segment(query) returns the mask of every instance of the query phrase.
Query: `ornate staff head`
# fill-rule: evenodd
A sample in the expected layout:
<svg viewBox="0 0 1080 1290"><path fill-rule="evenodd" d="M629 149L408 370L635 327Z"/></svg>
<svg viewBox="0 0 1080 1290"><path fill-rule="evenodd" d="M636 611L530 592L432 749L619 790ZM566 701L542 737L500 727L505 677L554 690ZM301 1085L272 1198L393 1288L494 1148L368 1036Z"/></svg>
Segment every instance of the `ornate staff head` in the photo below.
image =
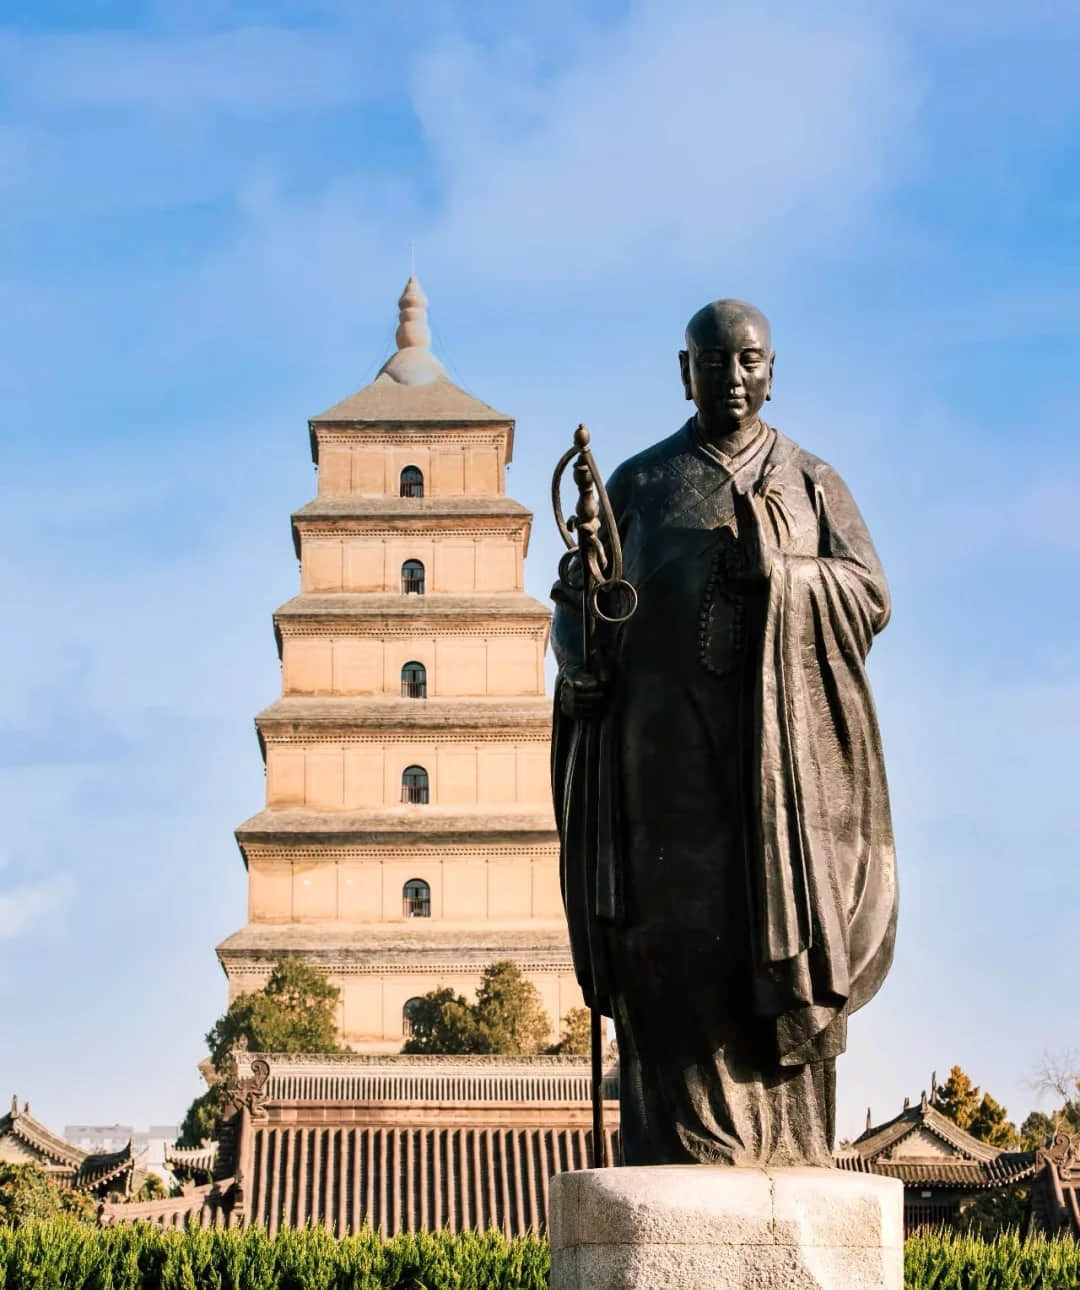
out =
<svg viewBox="0 0 1080 1290"><path fill-rule="evenodd" d="M589 430L581 423L575 432L573 446L562 455L554 471L552 483L552 504L557 526L568 550L560 562L559 571L563 581L572 586L581 585L586 632L589 637L598 619L611 623L622 623L632 616L637 606L637 591L623 576L621 543L611 506L602 478L591 452ZM567 468L574 457L573 477L578 489L578 499L575 511L567 520L562 509L561 482ZM627 597L627 605L623 613L605 613L599 597L618 590ZM573 569L575 554L579 570L575 578Z"/></svg>

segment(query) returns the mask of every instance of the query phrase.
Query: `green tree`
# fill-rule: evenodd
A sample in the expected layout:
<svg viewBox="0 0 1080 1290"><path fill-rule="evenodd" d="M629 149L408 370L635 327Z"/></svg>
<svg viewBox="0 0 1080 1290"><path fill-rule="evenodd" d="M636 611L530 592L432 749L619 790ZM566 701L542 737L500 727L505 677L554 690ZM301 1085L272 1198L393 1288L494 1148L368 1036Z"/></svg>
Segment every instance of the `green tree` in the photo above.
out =
<svg viewBox="0 0 1080 1290"><path fill-rule="evenodd" d="M181 1147L191 1147L200 1146L203 1142L217 1137L224 1114L224 1084L220 1080L192 1101L179 1127L176 1144Z"/></svg>
<svg viewBox="0 0 1080 1290"><path fill-rule="evenodd" d="M565 1055L588 1055L591 1050L591 1020L589 1008L581 1007L569 1009L563 1019L560 1041L550 1049L550 1052Z"/></svg>
<svg viewBox="0 0 1080 1290"><path fill-rule="evenodd" d="M498 1054L536 1054L545 1046L551 1031L551 1022L544 1011L538 991L515 964L509 961L499 961L486 968L477 994L474 1015L484 1046L482 1051Z"/></svg>
<svg viewBox="0 0 1080 1290"><path fill-rule="evenodd" d="M200 1145L203 1140L217 1138L224 1112L223 1088L220 1083L230 1072L231 1053L240 1042L253 1051L323 1053L339 1051L335 1013L341 990L330 984L320 970L295 957L283 956L277 961L264 988L240 996L231 1003L206 1036L215 1079L210 1088L191 1103L181 1124L176 1144L187 1147Z"/></svg>
<svg viewBox="0 0 1080 1290"><path fill-rule="evenodd" d="M147 1201L166 1198L169 1193L163 1181L156 1173L148 1172L134 1195L134 1199L138 1201Z"/></svg>
<svg viewBox="0 0 1080 1290"><path fill-rule="evenodd" d="M261 990L238 996L206 1036L214 1069L223 1076L227 1072L231 1051L242 1039L252 1051L322 1053L337 1051L335 1010L341 991L329 983L321 971L297 958L285 956L277 961L265 986Z"/></svg>
<svg viewBox="0 0 1080 1290"><path fill-rule="evenodd" d="M1019 1139L1016 1128L1007 1118L1007 1111L988 1093L984 1093L959 1066L952 1066L947 1082L936 1090L932 1105L940 1112L978 1140L994 1146L1007 1147L1016 1145Z"/></svg>
<svg viewBox="0 0 1080 1290"><path fill-rule="evenodd" d="M958 1125L962 1129L967 1130L979 1107L980 1089L972 1084L970 1077L958 1066L952 1066L947 1082L936 1090L932 1104L935 1109Z"/></svg>
<svg viewBox="0 0 1080 1290"><path fill-rule="evenodd" d="M16 1227L35 1219L53 1219L66 1214L87 1222L95 1219L96 1209L93 1199L85 1194L60 1187L47 1173L34 1164L14 1164L0 1161L0 1225Z"/></svg>
<svg viewBox="0 0 1080 1290"><path fill-rule="evenodd" d="M1012 1148L1019 1144L1019 1136L1015 1126L1007 1117L1007 1110L989 1094L985 1092L966 1130L973 1136L989 1145L1004 1148Z"/></svg>
<svg viewBox="0 0 1080 1290"><path fill-rule="evenodd" d="M474 1005L448 987L439 988L413 1001L409 1014L412 1033L402 1048L405 1053L450 1053L535 1054L543 1050L549 1038L551 1027L536 989L511 961L499 961L485 969Z"/></svg>
<svg viewBox="0 0 1080 1290"><path fill-rule="evenodd" d="M1040 1111L1032 1111L1021 1124L1019 1132L1021 1149L1031 1151L1043 1146L1054 1133L1054 1123L1050 1116Z"/></svg>
<svg viewBox="0 0 1080 1290"><path fill-rule="evenodd" d="M433 1053L471 1053L483 1051L473 1011L466 999L448 987L442 987L412 1001L408 1014L411 1032L403 1047L403 1052L416 1054Z"/></svg>

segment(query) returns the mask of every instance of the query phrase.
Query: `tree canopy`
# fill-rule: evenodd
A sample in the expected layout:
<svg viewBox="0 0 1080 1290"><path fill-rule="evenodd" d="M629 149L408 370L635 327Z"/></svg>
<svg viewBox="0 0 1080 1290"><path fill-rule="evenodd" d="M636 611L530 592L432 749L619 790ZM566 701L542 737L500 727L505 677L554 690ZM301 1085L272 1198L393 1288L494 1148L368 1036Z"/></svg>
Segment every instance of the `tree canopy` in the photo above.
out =
<svg viewBox="0 0 1080 1290"><path fill-rule="evenodd" d="M543 1008L538 991L515 964L509 961L492 963L484 972L474 1005L448 987L439 988L413 1001L409 1014L412 1032L401 1050L406 1053L449 1053L534 1054L545 1050L552 1025Z"/></svg>
<svg viewBox="0 0 1080 1290"><path fill-rule="evenodd" d="M206 1092L192 1102L181 1123L177 1145L195 1146L218 1135L224 1110L224 1090L221 1081L228 1075L232 1050L242 1042L253 1051L318 1053L337 1052L335 1010L341 993L318 969L295 957L283 956L276 963L264 988L238 996L206 1035L212 1067L218 1078Z"/></svg>
<svg viewBox="0 0 1080 1290"><path fill-rule="evenodd" d="M566 1055L589 1055L591 1043L590 1009L583 1007L569 1009L563 1019L560 1041L551 1051Z"/></svg>
<svg viewBox="0 0 1080 1290"><path fill-rule="evenodd" d="M984 1093L958 1065L953 1065L948 1080L935 1091L932 1105L940 1112L978 1140L997 1147L1011 1147L1018 1144L1019 1138L1015 1125L1007 1119L1007 1110L988 1093Z"/></svg>
<svg viewBox="0 0 1080 1290"><path fill-rule="evenodd" d="M260 990L238 996L206 1036L214 1069L220 1074L226 1074L230 1053L242 1039L253 1051L321 1053L337 1051L335 1011L341 992L318 969L296 957L282 957L277 961L265 986Z"/></svg>
<svg viewBox="0 0 1080 1290"><path fill-rule="evenodd" d="M64 1214L86 1221L94 1221L96 1211L93 1199L86 1194L61 1187L43 1170L33 1163L17 1164L0 1161L0 1225L16 1227L35 1219L52 1219Z"/></svg>

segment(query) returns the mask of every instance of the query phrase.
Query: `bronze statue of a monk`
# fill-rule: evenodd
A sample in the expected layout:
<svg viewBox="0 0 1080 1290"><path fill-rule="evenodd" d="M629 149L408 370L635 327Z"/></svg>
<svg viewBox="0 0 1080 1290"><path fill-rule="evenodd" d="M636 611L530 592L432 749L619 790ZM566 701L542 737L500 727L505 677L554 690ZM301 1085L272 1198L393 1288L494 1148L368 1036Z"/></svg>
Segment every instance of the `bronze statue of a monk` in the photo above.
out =
<svg viewBox="0 0 1080 1290"><path fill-rule="evenodd" d="M581 590L571 560L556 588L552 639L559 666L553 749L554 802L562 843L561 877L575 965L587 1002L614 1018L620 1058L622 1163L832 1164L836 1057L845 1049L847 1016L875 995L892 961L897 901L894 851L883 756L865 662L873 637L889 620L889 598L881 566L856 506L838 474L759 418L773 378L769 322L749 304L721 299L691 318L680 362L685 393L698 410L676 433L620 465L607 485L629 582L638 590L638 610L621 625L599 623L593 665L586 670L581 653Z"/></svg>

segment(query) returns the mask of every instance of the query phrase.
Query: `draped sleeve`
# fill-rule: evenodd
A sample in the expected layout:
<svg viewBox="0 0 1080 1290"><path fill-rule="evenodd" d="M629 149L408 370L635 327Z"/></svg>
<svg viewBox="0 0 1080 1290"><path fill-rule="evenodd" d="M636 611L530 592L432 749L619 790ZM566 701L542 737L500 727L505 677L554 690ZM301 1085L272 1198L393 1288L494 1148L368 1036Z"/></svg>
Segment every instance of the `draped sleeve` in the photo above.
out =
<svg viewBox="0 0 1080 1290"><path fill-rule="evenodd" d="M762 646L756 676L755 802L750 803L750 872L755 881L756 1005L760 1014L775 1017L778 1058L786 1066L843 1051L846 1015L866 1003L877 991L891 963L896 922L897 892L892 829L881 741L865 665L872 638L889 620L889 597L881 566L857 507L841 478L829 467L813 460L804 477L817 519L818 554L780 553L768 578Z"/></svg>

